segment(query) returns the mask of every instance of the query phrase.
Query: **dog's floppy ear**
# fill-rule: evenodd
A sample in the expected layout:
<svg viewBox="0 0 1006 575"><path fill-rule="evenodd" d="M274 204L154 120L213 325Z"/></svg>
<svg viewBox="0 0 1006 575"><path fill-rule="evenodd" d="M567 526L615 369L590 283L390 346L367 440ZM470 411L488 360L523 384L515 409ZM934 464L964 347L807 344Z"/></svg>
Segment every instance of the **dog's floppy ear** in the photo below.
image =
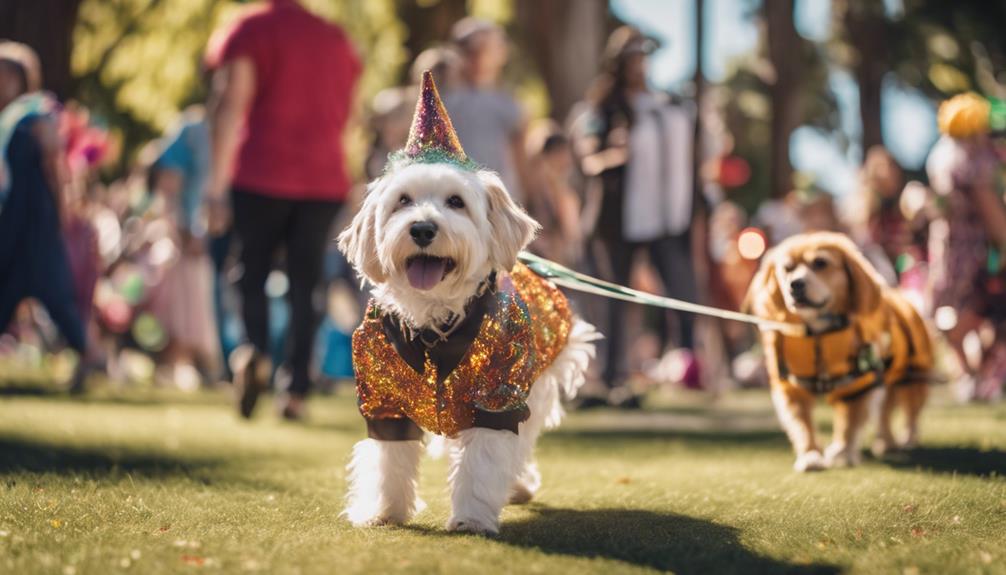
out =
<svg viewBox="0 0 1006 575"><path fill-rule="evenodd" d="M338 237L338 246L347 259L356 269L361 278L375 284L381 283L387 279L378 258L376 243L375 228L376 212L382 184L382 179L377 179L368 186L367 192L360 209L353 219L351 223Z"/></svg>
<svg viewBox="0 0 1006 575"><path fill-rule="evenodd" d="M770 250L763 258L759 269L752 280L741 306L742 311L769 319L780 319L785 313L785 304L775 271L775 250Z"/></svg>
<svg viewBox="0 0 1006 575"><path fill-rule="evenodd" d="M516 265L518 253L532 241L541 226L513 201L498 176L492 172L480 171L477 176L485 189L487 197L487 217L492 230L490 258L494 268L509 271Z"/></svg>
<svg viewBox="0 0 1006 575"><path fill-rule="evenodd" d="M887 284L883 278L862 254L852 241L846 237L838 236L833 245L842 253L846 270L850 283L850 301L855 313L862 316L869 316L876 312L881 304L883 287Z"/></svg>

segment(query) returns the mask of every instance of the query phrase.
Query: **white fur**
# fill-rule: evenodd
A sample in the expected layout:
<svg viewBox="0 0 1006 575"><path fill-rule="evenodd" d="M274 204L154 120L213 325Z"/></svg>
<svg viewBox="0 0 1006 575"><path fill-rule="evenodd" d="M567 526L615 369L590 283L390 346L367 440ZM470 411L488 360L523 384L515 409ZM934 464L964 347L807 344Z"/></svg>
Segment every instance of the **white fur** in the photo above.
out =
<svg viewBox="0 0 1006 575"><path fill-rule="evenodd" d="M838 442L833 442L826 447L824 451L823 458L825 465L830 468L837 467L853 467L861 464L861 457L860 453L857 432L856 440L850 443Z"/></svg>
<svg viewBox="0 0 1006 575"><path fill-rule="evenodd" d="M354 446L352 458L348 468L348 485L347 506L343 513L354 526L367 526L404 523L426 506L417 495L418 470L422 446L420 441L381 441L373 439L364 439Z"/></svg>
<svg viewBox="0 0 1006 575"><path fill-rule="evenodd" d="M794 463L794 470L800 472L815 471L825 469L825 461L819 450L813 449L801 452L797 446L807 445L810 441L808 433L790 411L785 394L780 391L774 389L771 394L777 416L792 444L797 451L797 457Z"/></svg>
<svg viewBox="0 0 1006 575"><path fill-rule="evenodd" d="M372 183L359 213L339 238L339 245L365 282L373 285L372 293L379 304L415 328L436 325L452 314L461 315L481 282L493 270L509 271L516 263L517 253L528 244L539 226L511 200L497 175L487 172L472 173L443 164L413 164L398 169ZM563 416L561 394L572 399L584 381L584 374L600 335L589 323L575 319L566 346L533 384L527 400L531 417L519 425L519 433L473 427L441 442L434 438L430 445L430 452L446 450L450 455L451 515L447 529L487 534L498 533L500 512L507 501L528 502L542 484L533 456L535 441L543 430L558 426ZM357 526L407 522L421 503L416 496L420 442L382 442L370 439L357 443L349 469L348 519ZM407 259L420 254L452 259L457 267L428 291L411 287L406 271ZM418 221L434 222L438 230L431 245L421 248L411 239L409 228ZM461 210L447 202L456 194L466 205Z"/></svg>
<svg viewBox="0 0 1006 575"><path fill-rule="evenodd" d="M510 503L526 503L534 497L541 485L541 476L534 459L533 453L536 442L542 431L558 427L564 414L561 398L573 399L584 382L584 373L595 352L593 342L602 336L590 324L576 317L571 329L567 344L554 361L536 380L527 399L530 415L527 420L519 424L518 474L509 492ZM427 447L427 454L434 458L442 457L450 448L448 439L435 435L430 437Z"/></svg>
<svg viewBox="0 0 1006 575"><path fill-rule="evenodd" d="M811 450L797 456L793 466L795 471L800 472L819 471L826 468L825 459L818 450Z"/></svg>
<svg viewBox="0 0 1006 575"><path fill-rule="evenodd" d="M499 516L503 506L507 503L510 490L520 471L520 438L510 431L479 428L472 428L460 432L458 436L449 440L451 498L452 510L447 526L448 530L488 534L496 534L499 530Z"/></svg>
<svg viewBox="0 0 1006 575"><path fill-rule="evenodd" d="M529 418L520 424L518 429L520 438L519 453L520 472L510 494L511 503L524 503L533 498L541 484L541 477L534 459L533 451L538 437L543 430L557 428L564 414L560 394L569 399L574 398L585 380L585 372L595 352L594 342L602 336L591 324L576 318L571 328L566 346L547 369L541 374L532 387L527 402L530 412Z"/></svg>
<svg viewBox="0 0 1006 575"><path fill-rule="evenodd" d="M494 269L510 270L515 264L518 252L531 241L540 226L512 201L496 174L484 171L474 173L443 164L419 164L406 166L372 182L360 210L349 227L339 237L340 247L365 281L374 285L373 295L383 307L397 314L414 328L441 323L452 314L463 315L464 307L484 278ZM420 254L451 258L458 266L431 290L414 289L408 282L405 267L407 258ZM430 246L419 248L408 233L412 223L426 221L436 224L438 231ZM451 208L446 201L456 195L464 201L464 209ZM408 198L408 204L402 205L402 197Z"/></svg>

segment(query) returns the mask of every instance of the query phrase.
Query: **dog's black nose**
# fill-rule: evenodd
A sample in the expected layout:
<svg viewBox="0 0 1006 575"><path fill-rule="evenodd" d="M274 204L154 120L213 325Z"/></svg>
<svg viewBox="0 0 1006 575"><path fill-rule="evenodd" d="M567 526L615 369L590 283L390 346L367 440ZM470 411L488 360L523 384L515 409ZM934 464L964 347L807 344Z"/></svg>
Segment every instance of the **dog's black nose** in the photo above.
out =
<svg viewBox="0 0 1006 575"><path fill-rule="evenodd" d="M805 292L806 288L806 283L804 279L795 279L790 282L790 286L791 290L794 294L801 294Z"/></svg>
<svg viewBox="0 0 1006 575"><path fill-rule="evenodd" d="M428 221L414 222L410 228L410 234L416 244L421 247L426 247L432 242L437 232L438 228L435 223Z"/></svg>

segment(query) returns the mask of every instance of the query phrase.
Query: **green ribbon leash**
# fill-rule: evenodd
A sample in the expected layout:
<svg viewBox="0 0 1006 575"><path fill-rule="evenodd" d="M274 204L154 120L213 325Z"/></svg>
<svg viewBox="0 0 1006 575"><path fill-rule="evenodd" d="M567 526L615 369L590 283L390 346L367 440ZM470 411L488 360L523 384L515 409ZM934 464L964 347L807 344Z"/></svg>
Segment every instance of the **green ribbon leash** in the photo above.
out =
<svg viewBox="0 0 1006 575"><path fill-rule="evenodd" d="M802 325L768 320L744 313L721 309L648 293L598 279L575 271L551 261L525 251L519 253L518 259L536 274L551 281L556 284L571 289L615 299L736 321L753 324L763 330L780 332L799 338L807 333Z"/></svg>

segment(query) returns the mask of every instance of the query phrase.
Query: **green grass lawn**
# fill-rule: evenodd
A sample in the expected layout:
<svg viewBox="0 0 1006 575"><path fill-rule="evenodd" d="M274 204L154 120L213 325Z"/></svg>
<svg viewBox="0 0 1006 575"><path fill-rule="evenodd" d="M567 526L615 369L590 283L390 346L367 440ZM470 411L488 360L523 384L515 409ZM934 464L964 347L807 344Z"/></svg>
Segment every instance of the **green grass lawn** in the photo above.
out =
<svg viewBox="0 0 1006 575"><path fill-rule="evenodd" d="M350 395L315 399L309 425L284 424L264 409L252 424L237 421L224 394L166 395L148 391L99 395L80 402L58 395L0 392L0 573L147 573L226 572L301 573L631 573L669 570L680 573L845 572L868 573L1006 573L1006 407L934 405L924 416L924 448L891 462L868 461L861 468L806 475L792 473L789 446L775 424L765 393L740 393L708 406L699 396L650 401L648 412L598 411L574 414L561 429L545 436L538 451L545 485L534 504L505 509L501 534L493 539L444 533L448 509L445 461L425 461L421 491L430 506L405 528L352 529L339 515L344 489L344 464L352 444L364 435Z"/></svg>

